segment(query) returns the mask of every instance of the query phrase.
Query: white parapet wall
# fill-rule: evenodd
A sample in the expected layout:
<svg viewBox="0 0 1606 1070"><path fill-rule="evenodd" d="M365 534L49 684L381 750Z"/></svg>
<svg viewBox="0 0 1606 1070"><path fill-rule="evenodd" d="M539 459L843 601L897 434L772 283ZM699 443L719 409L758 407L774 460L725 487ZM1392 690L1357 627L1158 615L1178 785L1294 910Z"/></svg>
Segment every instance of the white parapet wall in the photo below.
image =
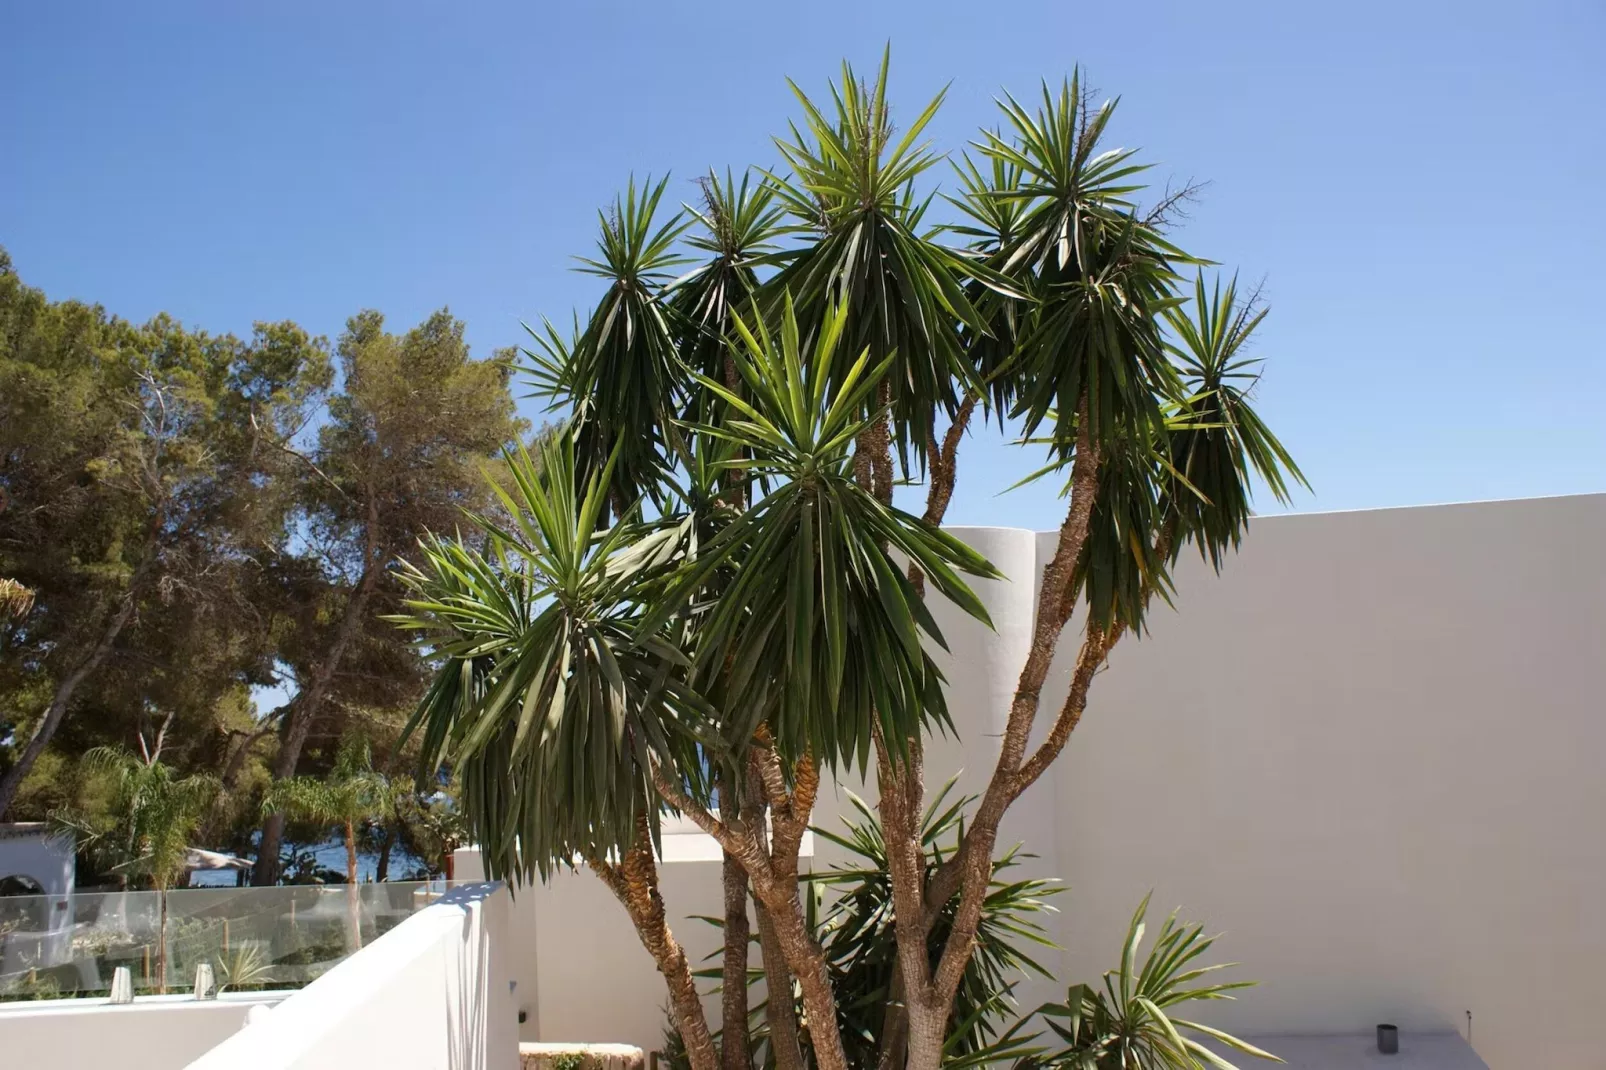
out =
<svg viewBox="0 0 1606 1070"><path fill-rule="evenodd" d="M213 1000L198 1001L187 995L141 997L130 1005L112 1006L106 998L49 1000L0 1003L0 1066L8 1070L66 1070L70 1068L114 1067L118 1070L176 1070L239 1031L253 1007L271 1007L286 997L284 992L228 994Z"/></svg>
<svg viewBox="0 0 1606 1070"><path fill-rule="evenodd" d="M508 972L508 890L500 884L483 883L458 887L378 939L188 1065L194 1070L322 1070L326 1068L383 1067L387 1070L517 1070L518 1023L512 980ZM123 1065L114 1057L108 1065Z"/></svg>
<svg viewBox="0 0 1606 1070"><path fill-rule="evenodd" d="M1011 812L1002 837L1038 853L1032 870L1064 879L1054 934L1065 951L1040 956L1059 981L1023 985L1020 1002L1031 1007L1071 980L1096 982L1114 964L1130 913L1145 892L1224 933L1218 950L1264 984L1206 1019L1248 1033L1363 1033L1382 1020L1420 1031L1471 1031L1473 1046L1494 1069L1603 1066L1595 1018L1606 951L1606 835L1606 707L1599 682L1606 659L1606 494L1571 497L1257 519L1219 578L1194 557L1180 565L1174 607L1156 606L1148 635L1117 648L1061 761ZM619 907L590 874L578 871L517 894L511 945L525 1040L660 1043L665 989ZM984 785L1031 631L1036 580L1053 552L1054 533L956 528L1010 578L977 585L995 625L991 630L935 605L952 653L942 656L958 736L928 745L928 788L955 774L967 793ZM695 964L719 943L717 930L691 916L720 914L719 865L708 860L665 860L662 890L673 924ZM1077 645L1068 635L1044 696L1045 722L1062 700ZM846 809L845 787L823 787L815 823L832 828ZM812 864L827 867L839 854L822 841Z"/></svg>

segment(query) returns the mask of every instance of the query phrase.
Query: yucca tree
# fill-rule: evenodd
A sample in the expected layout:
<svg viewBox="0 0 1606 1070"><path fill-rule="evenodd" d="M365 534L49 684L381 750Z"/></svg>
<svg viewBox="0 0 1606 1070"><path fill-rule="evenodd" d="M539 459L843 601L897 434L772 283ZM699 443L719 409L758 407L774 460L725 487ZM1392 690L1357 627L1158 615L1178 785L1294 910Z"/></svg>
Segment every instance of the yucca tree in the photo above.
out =
<svg viewBox="0 0 1606 1070"><path fill-rule="evenodd" d="M916 182L943 158L920 138L942 105L947 90L938 93L901 133L894 127L888 98L890 47L873 82L864 82L846 62L828 108L819 106L793 82L792 89L804 112L804 122L775 143L792 174L779 180L779 195L808 239L766 286L772 305L786 294L798 304L800 319L812 328L834 309L846 310L845 342L853 351L868 350L880 369L873 397L888 425L878 419L868 427L861 472L885 502L890 500L893 482L889 443L907 471L925 465L939 411L952 417L983 385L966 353L964 335L986 335L989 325L965 283L975 279L1010 296L1020 296L1008 283L965 252L936 241L926 220L929 199L916 197Z"/></svg>
<svg viewBox="0 0 1606 1070"><path fill-rule="evenodd" d="M355 733L349 733L341 740L334 765L326 777L294 777L276 782L263 799L263 814L278 813L338 829L345 847L347 888L347 942L353 950L361 947L359 871L356 830L368 821L392 819L395 815L396 795L388 778L373 768L370 749L365 739Z"/></svg>
<svg viewBox="0 0 1606 1070"><path fill-rule="evenodd" d="M922 140L943 94L896 129L885 57L871 82L846 67L823 107L794 86L803 117L776 145L782 164L751 177L704 180L699 205L669 212L664 184L631 185L602 219L601 254L583 267L606 281L600 303L567 338L548 325L532 347L531 382L569 421L539 464L517 461L504 524L472 516L469 536L428 539L402 622L443 666L414 719L429 765L450 763L465 787L465 814L493 874L531 880L583 860L620 899L670 987L672 1012L696 1070L746 1070L746 896L751 895L769 990L800 992L810 1028L804 1038L789 1000L769 1001L769 1037L779 1068L850 1066L828 954L807 922L797 855L823 775L874 777L896 956L879 1064L932 1070L973 1027L954 1010L976 962L1003 813L1060 754L1086 708L1093 677L1123 636L1139 635L1155 595L1176 603L1170 566L1191 546L1217 566L1243 535L1254 481L1281 499L1300 473L1253 409L1245 347L1262 312L1203 283L1204 261L1174 244L1172 197L1147 197L1144 165L1131 151L1106 147L1116 106L1094 106L1078 74L1031 106L1005 96L997 129L979 133L949 201L920 190L944 158ZM941 528L975 412L992 416L983 426L1048 449L1044 478L1063 478L1068 504L992 775L951 850L938 851L922 831L925 733L950 728L929 592L986 621L969 581L997 573ZM717 1045L657 893L656 824L663 807L684 812L726 852L725 1022ZM1038 715L1049 667L1078 605L1086 609L1069 693L1045 726ZM924 478L927 503L918 517L894 506L895 485ZM939 226L937 205L960 213Z"/></svg>

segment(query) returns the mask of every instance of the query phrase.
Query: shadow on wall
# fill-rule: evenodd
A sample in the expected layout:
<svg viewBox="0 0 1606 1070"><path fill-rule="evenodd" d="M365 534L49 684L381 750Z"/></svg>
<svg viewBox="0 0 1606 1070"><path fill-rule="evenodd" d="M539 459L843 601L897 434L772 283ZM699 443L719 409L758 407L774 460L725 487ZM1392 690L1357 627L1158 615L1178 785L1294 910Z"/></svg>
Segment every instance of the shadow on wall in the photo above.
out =
<svg viewBox="0 0 1606 1070"><path fill-rule="evenodd" d="M472 949L472 953L457 955L455 964L457 984L445 986L448 1044L447 1049L449 1070L481 1070L492 1065L488 1050L488 1009L492 1002L490 969L493 951L490 945L490 928L477 910L466 910L461 923L460 938L464 947ZM486 902L502 886L479 884L460 890L464 894L457 901L466 906L476 904L487 910ZM444 904L459 893L455 892L442 899Z"/></svg>

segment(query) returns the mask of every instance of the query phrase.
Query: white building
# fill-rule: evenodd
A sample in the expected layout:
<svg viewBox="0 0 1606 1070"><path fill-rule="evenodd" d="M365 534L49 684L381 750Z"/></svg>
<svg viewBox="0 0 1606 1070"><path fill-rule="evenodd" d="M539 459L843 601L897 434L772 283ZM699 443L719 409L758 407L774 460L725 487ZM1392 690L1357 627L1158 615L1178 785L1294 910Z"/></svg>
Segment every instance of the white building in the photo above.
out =
<svg viewBox="0 0 1606 1070"><path fill-rule="evenodd" d="M1394 1066L1474 1067L1465 1039L1494 1070L1606 1067L1593 1015L1605 992L1606 916L1598 905L1606 882L1606 716L1597 682L1606 642L1606 494L1573 497L1258 519L1219 579L1195 561L1180 568L1176 611L1157 610L1150 636L1119 646L1062 761L1012 811L1003 839L1024 839L1041 857L1035 867L1070 886L1057 905L1058 983L1097 979L1113 962L1128 916L1145 892L1226 934L1216 948L1262 984L1209 1019L1245 1036L1302 1035L1266 1043L1312 1067L1366 1066L1364 1038L1379 1021L1398 1023L1406 1038ZM582 872L517 895L478 892L413 918L195 1065L200 1066L509 1066L517 1012L523 1041L620 1041L656 1048L663 1028L663 985L616 902ZM1029 634L1035 581L1054 537L1007 529L959 529L1011 578L981 585L996 631L938 609L950 646L950 705L961 735L928 747L928 784L955 770L967 791L983 783ZM672 918L719 913L718 868L698 836L688 834L664 863L663 890ZM714 930L689 919L675 925L694 961L714 946ZM815 823L830 827L842 813L841 792L823 791ZM0 1051L19 1029L0 1008ZM1054 991L1041 984L1020 994L1028 1007ZM822 840L812 864L832 863Z"/></svg>

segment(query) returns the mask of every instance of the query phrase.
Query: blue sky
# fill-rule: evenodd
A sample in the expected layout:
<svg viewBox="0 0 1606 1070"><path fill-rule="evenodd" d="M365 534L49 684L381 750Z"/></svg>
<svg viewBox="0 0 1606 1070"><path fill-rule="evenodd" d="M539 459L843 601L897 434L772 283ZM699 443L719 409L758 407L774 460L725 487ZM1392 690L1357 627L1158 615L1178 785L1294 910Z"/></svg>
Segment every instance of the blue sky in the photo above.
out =
<svg viewBox="0 0 1606 1070"><path fill-rule="evenodd" d="M0 234L24 278L56 297L85 297L135 320L163 310L209 330L247 331L254 320L290 318L331 337L357 309L377 307L400 329L449 304L480 353L521 339L520 319L561 318L595 298L597 281L570 271L570 257L590 251L597 208L633 173L672 171L679 198L707 166L774 164L769 138L797 113L783 77L819 92L844 57L866 66L892 41L894 100L907 117L949 81L950 99L931 131L938 147L956 150L996 115L991 99L1001 88L1024 94L1082 64L1102 91L1122 96L1113 143L1142 147L1158 178L1210 182L1181 236L1186 246L1264 283L1272 308L1257 351L1269 359L1261 403L1316 487L1295 509L1332 509L1606 490L1606 353L1594 303L1606 284L1606 10L1597 3L1295 4L861 3L760 4L9 4L0 19ZM1054 527L1061 513L1052 486L996 495L1034 463L993 442L967 446L950 522Z"/></svg>

